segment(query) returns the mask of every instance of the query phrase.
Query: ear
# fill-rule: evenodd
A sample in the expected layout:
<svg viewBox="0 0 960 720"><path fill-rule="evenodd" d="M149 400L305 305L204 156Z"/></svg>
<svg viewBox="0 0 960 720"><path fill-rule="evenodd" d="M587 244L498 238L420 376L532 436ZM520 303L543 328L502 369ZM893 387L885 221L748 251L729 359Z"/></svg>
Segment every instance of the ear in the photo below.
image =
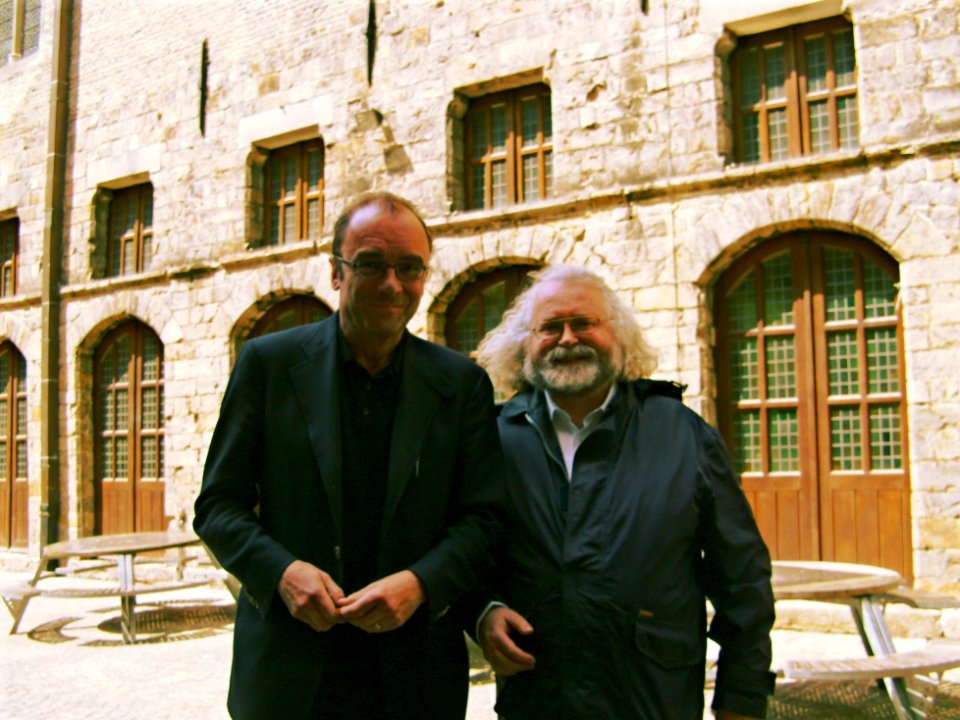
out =
<svg viewBox="0 0 960 720"><path fill-rule="evenodd" d="M331 277L331 281L333 289L339 291L340 287L341 279L338 264L335 258L331 257L330 259L331 269L332 274Z"/></svg>

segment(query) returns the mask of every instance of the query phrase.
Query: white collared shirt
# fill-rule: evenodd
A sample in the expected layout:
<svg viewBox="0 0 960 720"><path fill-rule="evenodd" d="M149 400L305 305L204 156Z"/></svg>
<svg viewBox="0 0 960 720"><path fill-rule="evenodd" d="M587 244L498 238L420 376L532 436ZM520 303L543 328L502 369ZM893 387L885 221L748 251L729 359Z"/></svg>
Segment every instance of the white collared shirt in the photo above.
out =
<svg viewBox="0 0 960 720"><path fill-rule="evenodd" d="M549 392L545 392L548 412L562 452L568 483L572 477L572 472L574 459L577 449L596 428L603 416L605 411L615 396L617 383L613 382L606 398L601 406L590 412L584 419L583 426L578 429L569 414L555 403Z"/></svg>

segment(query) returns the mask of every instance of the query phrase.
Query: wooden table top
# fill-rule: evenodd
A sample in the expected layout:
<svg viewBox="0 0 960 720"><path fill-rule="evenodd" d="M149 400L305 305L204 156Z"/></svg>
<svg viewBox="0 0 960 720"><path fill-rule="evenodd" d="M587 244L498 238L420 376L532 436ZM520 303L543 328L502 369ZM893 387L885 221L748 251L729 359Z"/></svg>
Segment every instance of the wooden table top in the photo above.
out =
<svg viewBox="0 0 960 720"><path fill-rule="evenodd" d="M46 558L87 557L94 557L102 555L126 554L186 546L200 542L199 538L193 533L174 531L170 532L141 532L92 536L63 541L51 544L45 547L43 553Z"/></svg>
<svg viewBox="0 0 960 720"><path fill-rule="evenodd" d="M898 572L882 567L858 564L814 561L774 561L772 582L774 594L777 599L833 600L881 593L897 587L903 582Z"/></svg>

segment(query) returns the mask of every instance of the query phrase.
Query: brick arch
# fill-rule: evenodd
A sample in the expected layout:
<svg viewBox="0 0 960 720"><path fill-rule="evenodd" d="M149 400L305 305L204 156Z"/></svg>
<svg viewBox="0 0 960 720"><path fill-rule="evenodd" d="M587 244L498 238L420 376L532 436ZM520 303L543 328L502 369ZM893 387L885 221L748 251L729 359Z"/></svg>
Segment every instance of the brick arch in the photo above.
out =
<svg viewBox="0 0 960 720"><path fill-rule="evenodd" d="M231 366L244 342L249 339L257 324L264 317L274 308L285 302L299 298L313 300L324 307L332 314L333 310L311 290L293 289L284 289L270 292L258 298L255 303L250 306L240 314L230 331L229 338L229 344L231 352Z"/></svg>
<svg viewBox="0 0 960 720"><path fill-rule="evenodd" d="M483 275L514 266L533 266L542 267L546 264L541 260L520 256L500 256L475 263L450 276L442 287L434 296L428 310L428 338L436 343L445 344L445 332L447 317L447 310L463 290Z"/></svg>

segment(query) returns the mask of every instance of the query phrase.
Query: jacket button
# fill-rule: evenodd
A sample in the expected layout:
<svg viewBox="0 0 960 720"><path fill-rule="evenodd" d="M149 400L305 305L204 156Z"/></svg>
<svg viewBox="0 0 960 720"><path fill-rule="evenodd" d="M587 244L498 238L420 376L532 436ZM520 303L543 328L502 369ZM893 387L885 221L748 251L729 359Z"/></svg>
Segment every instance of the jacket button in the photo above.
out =
<svg viewBox="0 0 960 720"><path fill-rule="evenodd" d="M338 561L341 559L341 548L339 545L335 545L333 549L335 559Z"/></svg>

